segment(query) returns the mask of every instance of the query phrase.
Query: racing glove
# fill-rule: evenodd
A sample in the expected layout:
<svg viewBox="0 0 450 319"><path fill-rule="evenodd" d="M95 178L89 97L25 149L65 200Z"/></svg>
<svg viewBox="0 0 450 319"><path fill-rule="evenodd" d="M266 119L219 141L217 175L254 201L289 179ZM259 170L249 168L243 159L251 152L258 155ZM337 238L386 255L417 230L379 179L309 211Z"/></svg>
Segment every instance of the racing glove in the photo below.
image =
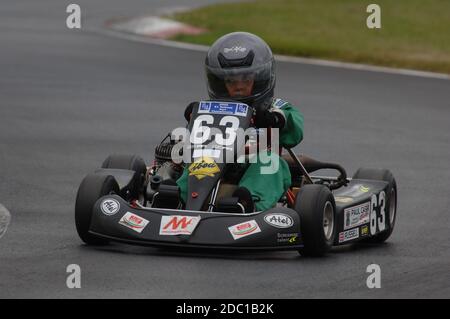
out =
<svg viewBox="0 0 450 319"><path fill-rule="evenodd" d="M286 123L286 119L284 114L282 110L274 108L271 108L264 111L263 111L262 115L257 115L256 120L256 126L261 128L268 127L276 128L283 129Z"/></svg>

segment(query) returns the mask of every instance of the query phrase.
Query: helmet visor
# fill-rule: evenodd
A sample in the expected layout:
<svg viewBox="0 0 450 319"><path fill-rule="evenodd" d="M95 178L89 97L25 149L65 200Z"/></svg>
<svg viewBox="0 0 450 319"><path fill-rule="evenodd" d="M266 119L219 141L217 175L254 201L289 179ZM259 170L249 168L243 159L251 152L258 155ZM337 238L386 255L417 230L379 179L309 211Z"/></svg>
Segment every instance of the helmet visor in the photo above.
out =
<svg viewBox="0 0 450 319"><path fill-rule="evenodd" d="M274 80L273 61L270 61L256 67L250 67L222 68L215 68L206 66L206 71L209 93L218 98L231 98L235 99L244 98L253 98L258 96L270 89L272 81Z"/></svg>

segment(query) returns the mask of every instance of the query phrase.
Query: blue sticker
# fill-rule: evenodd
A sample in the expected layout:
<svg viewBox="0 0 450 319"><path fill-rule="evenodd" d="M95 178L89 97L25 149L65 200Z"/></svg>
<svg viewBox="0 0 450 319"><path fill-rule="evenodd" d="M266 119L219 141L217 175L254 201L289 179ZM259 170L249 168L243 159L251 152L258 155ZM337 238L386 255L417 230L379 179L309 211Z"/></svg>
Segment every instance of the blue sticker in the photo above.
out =
<svg viewBox="0 0 450 319"><path fill-rule="evenodd" d="M247 116L248 105L241 103L225 102L205 101L201 101L200 104L198 113L224 114L242 116Z"/></svg>
<svg viewBox="0 0 450 319"><path fill-rule="evenodd" d="M238 104L237 111L237 113L246 115L247 113L248 106L244 104Z"/></svg>
<svg viewBox="0 0 450 319"><path fill-rule="evenodd" d="M201 102L199 109L199 111L208 111L209 109L209 103Z"/></svg>

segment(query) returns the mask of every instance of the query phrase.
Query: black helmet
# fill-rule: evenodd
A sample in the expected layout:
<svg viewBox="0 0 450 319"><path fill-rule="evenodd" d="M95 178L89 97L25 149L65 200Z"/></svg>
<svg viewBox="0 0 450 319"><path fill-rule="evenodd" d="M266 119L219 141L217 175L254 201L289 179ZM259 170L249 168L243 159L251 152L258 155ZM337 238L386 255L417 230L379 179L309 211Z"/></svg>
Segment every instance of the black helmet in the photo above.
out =
<svg viewBox="0 0 450 319"><path fill-rule="evenodd" d="M273 96L275 84L275 67L274 58L271 50L267 43L259 37L253 34L245 32L234 32L220 37L209 49L205 62L205 69L207 78L208 92L211 99L230 99L237 100L250 105L258 109L262 107L267 108ZM229 79L240 77L244 79L254 79L253 86L250 95L242 96L235 96L231 97L225 84Z"/></svg>

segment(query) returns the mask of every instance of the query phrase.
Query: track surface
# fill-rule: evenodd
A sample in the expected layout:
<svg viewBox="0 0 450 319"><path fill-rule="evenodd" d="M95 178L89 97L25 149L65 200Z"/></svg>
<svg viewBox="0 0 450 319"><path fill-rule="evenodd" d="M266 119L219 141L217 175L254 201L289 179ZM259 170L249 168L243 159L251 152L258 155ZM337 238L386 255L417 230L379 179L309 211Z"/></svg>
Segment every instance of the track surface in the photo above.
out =
<svg viewBox="0 0 450 319"><path fill-rule="evenodd" d="M84 175L97 167L109 153L137 153L149 160L156 144L170 128L182 125L185 103L206 96L202 68L204 53L133 42L65 28L66 1L29 1L2 3L0 15L0 202L10 210L12 219L8 232L0 241L0 297L67 298L89 297L140 298L217 298L382 297L450 297L450 199L450 81L296 64L278 63L278 95L297 104L306 117L305 139L299 150L316 158L341 163L352 173L360 166L391 168L396 176L399 188L399 212L396 229L388 243L380 246L358 245L336 249L324 259L303 259L294 252L239 254L227 254L171 251L114 244L106 248L87 247L81 244L74 227L73 213L76 190ZM187 1L128 1L86 1L78 1L85 15L84 26L98 26L109 17L153 14L162 7L191 4ZM82 289L67 289L66 284L66 266L73 263L80 264L82 271ZM372 263L380 264L382 271L382 289L366 288L366 266Z"/></svg>

